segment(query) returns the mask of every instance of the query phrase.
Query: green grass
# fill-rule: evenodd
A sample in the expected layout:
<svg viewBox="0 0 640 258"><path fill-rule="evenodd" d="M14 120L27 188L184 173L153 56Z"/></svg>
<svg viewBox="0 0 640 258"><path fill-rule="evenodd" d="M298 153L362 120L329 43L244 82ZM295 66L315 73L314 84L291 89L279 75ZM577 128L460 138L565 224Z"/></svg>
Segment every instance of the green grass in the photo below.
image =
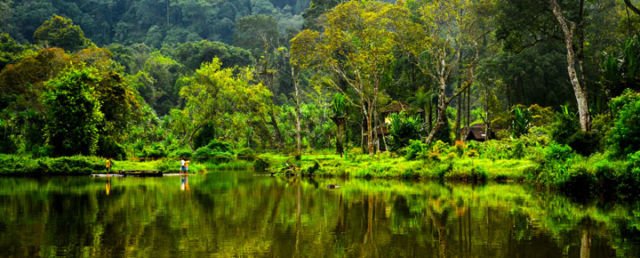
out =
<svg viewBox="0 0 640 258"><path fill-rule="evenodd" d="M376 178L439 179L461 181L483 181L487 180L500 181L522 181L537 167L536 163L529 160L518 160L514 159L502 160L495 160L476 158L443 158L442 161L409 160L386 153L372 156L366 155L350 155L348 158L333 154L319 154L303 155L301 161L301 171L307 171L316 161L320 166L315 175L324 177L367 178ZM270 153L258 155L260 158L270 163L270 172L278 173L287 166L287 162L292 161L292 157Z"/></svg>

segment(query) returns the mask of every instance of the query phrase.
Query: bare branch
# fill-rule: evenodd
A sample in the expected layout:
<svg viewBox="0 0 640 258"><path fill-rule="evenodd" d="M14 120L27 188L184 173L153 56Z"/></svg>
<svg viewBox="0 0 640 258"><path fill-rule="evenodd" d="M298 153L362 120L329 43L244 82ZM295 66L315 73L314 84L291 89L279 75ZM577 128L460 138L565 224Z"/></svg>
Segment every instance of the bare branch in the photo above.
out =
<svg viewBox="0 0 640 258"><path fill-rule="evenodd" d="M625 5L635 13L635 14L640 15L640 9L639 9L635 6L632 4L630 0L624 0Z"/></svg>

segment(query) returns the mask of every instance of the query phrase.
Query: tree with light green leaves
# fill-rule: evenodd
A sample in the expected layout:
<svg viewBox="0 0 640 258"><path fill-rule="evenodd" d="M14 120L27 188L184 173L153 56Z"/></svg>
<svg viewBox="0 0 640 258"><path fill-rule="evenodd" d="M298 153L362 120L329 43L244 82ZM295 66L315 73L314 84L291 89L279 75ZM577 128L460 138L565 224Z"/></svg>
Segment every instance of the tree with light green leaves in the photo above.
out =
<svg viewBox="0 0 640 258"><path fill-rule="evenodd" d="M185 107L181 110L172 109L171 116L175 122L173 126L181 135L183 143L192 144L195 135L206 126L213 125L219 133L218 138L231 141L238 140L238 134L245 131L237 129L255 126L264 133L265 129L266 118L270 103L271 93L262 83L253 84L254 78L253 71L248 68L222 68L222 63L215 57L212 62L203 64L192 76L181 78L181 84L185 85L180 91L180 95L185 101ZM273 139L263 139L269 143Z"/></svg>
<svg viewBox="0 0 640 258"><path fill-rule="evenodd" d="M418 0L405 2L406 8L410 10L415 21L405 20L401 40L404 51L414 57L417 66L424 75L429 77L435 82L438 98L436 122L426 139L426 143L431 143L439 130L447 124L446 109L452 100L473 84L478 56L477 41L477 35L482 33L475 27L477 24L476 17L473 13L474 2L469 0L459 0L447 1L441 0L427 1ZM452 96L447 96L448 89L457 73L459 85ZM463 54L465 50L472 53L468 61L463 60Z"/></svg>
<svg viewBox="0 0 640 258"><path fill-rule="evenodd" d="M397 21L405 19L408 15L406 10L397 5L372 1L350 1L337 6L326 14L327 21L322 32L307 30L300 32L292 41L292 55L307 66L322 69L334 75L333 88L347 95L360 108L364 125L367 150L370 155L374 155L374 130L376 126L378 98L383 92L383 77L394 58L394 49L396 48L399 28Z"/></svg>

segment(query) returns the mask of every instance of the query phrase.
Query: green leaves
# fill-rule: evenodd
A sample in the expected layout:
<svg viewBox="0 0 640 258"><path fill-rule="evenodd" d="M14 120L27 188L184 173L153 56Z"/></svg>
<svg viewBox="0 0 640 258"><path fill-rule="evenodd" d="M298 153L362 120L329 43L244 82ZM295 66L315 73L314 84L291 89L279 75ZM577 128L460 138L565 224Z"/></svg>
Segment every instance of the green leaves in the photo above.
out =
<svg viewBox="0 0 640 258"><path fill-rule="evenodd" d="M45 94L45 103L48 109L47 115L48 119L46 129L48 142L53 148L53 154L57 156L65 156L77 154L92 155L96 153L99 136L99 132L98 128L104 118L103 114L100 110L100 104L95 93L95 87L100 81L96 75L97 71L93 68L69 69L55 78L47 82L47 86L53 89Z"/></svg>
<svg viewBox="0 0 640 258"><path fill-rule="evenodd" d="M83 48L93 45L93 44L89 39L84 36L84 33L78 25L74 25L71 19L56 15L55 14L52 18L44 22L34 33L34 39L40 44L49 47L58 47L74 52Z"/></svg>

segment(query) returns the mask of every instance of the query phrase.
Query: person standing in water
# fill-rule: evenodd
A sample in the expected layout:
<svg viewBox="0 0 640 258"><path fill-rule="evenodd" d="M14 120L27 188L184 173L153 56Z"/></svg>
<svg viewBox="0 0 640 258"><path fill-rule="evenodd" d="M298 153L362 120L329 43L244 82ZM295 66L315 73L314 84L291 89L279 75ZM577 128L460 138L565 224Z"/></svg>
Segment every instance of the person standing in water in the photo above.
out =
<svg viewBox="0 0 640 258"><path fill-rule="evenodd" d="M110 158L109 158L105 161L105 165L107 174L109 174L111 172L112 162Z"/></svg>
<svg viewBox="0 0 640 258"><path fill-rule="evenodd" d="M186 163L184 159L181 159L180 165L181 163L180 172L181 173L187 172L186 171L185 163L186 165Z"/></svg>
<svg viewBox="0 0 640 258"><path fill-rule="evenodd" d="M189 165L190 161L187 159L185 162L185 173L188 174L189 170Z"/></svg>

